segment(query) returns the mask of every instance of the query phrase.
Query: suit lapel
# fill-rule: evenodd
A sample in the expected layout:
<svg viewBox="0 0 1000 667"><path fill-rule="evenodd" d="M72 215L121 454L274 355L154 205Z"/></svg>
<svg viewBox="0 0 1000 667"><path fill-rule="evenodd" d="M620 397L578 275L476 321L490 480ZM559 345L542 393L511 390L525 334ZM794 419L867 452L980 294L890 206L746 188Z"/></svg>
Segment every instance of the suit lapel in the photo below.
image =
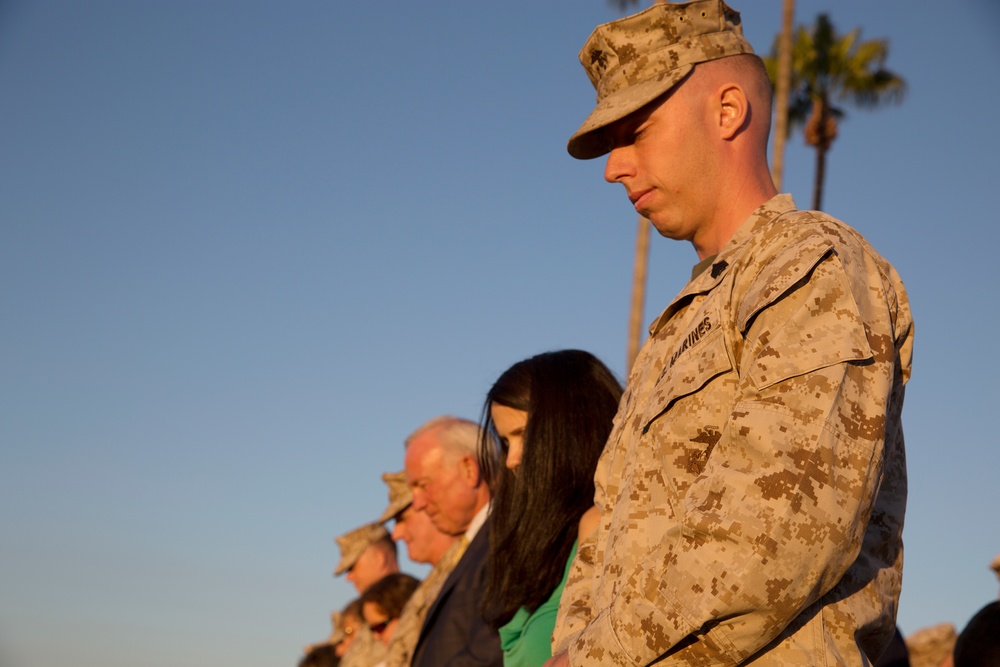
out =
<svg viewBox="0 0 1000 667"><path fill-rule="evenodd" d="M416 657L421 646L442 607L455 589L460 583L467 584L463 580L467 572L478 564L485 556L488 548L489 518L484 523L444 583L438 595L429 608L423 622L418 639L412 655Z"/></svg>

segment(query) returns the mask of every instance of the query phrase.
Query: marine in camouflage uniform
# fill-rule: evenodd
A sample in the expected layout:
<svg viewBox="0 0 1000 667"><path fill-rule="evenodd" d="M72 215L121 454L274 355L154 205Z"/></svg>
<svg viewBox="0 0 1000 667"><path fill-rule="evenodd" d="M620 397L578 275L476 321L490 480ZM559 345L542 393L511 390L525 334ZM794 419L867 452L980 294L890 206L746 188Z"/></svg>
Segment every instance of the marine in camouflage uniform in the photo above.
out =
<svg viewBox="0 0 1000 667"><path fill-rule="evenodd" d="M377 522L383 524L391 520L396 523L392 531L393 539L406 541L411 560L432 564L432 569L411 596L402 610L387 650L385 667L409 667L415 646L428 609L437 596L443 584L464 552L467 542L440 533L427 516L412 511L412 493L406 482L405 471L385 473L381 477L388 488L389 504Z"/></svg>
<svg viewBox="0 0 1000 667"><path fill-rule="evenodd" d="M586 667L601 665L760 665L871 664L892 638L901 579L906 479L901 413L905 383L910 374L913 326L904 287L894 269L853 229L823 213L798 211L788 195L774 195L772 190L711 254L703 255L693 278L652 325L650 335L636 360L606 448L597 469L595 502L602 515L598 530L581 545L561 601L552 663ZM737 13L715 0L655 7L597 30L580 55L598 91L599 106L570 143L570 154L586 159L612 151L605 176L633 187L612 162L616 148L640 139L600 129L633 113L674 86L697 63L747 53ZM618 91L641 88L642 99L602 101ZM670 67L686 68L680 78Z"/></svg>
<svg viewBox="0 0 1000 667"><path fill-rule="evenodd" d="M740 664L764 649L771 664L814 664L817 650L835 657L838 664L863 664L857 648L880 652L891 636L902 565L901 532L907 484L899 412L910 367L911 323L906 295L896 273L852 229L822 214L797 211L789 196L777 196L760 209L659 317L638 357L596 477L601 524L591 545L593 568L578 558L563 598L561 625L585 626L571 648L571 665L646 664L667 653L671 659L661 664Z"/></svg>
<svg viewBox="0 0 1000 667"><path fill-rule="evenodd" d="M342 557L334 571L334 576L340 576L346 573L360 593L383 576L398 571L398 565L395 554L395 546L381 522L369 523L335 538ZM341 667L372 667L385 659L387 653L386 646L371 633L367 625L362 624L359 628L357 634L341 660ZM364 572L360 574L356 568L364 561Z"/></svg>
<svg viewBox="0 0 1000 667"><path fill-rule="evenodd" d="M396 629L389 644L386 667L409 667L410 663L427 611L436 598L448 576L460 559L467 545L466 540L456 540L417 588L400 615Z"/></svg>

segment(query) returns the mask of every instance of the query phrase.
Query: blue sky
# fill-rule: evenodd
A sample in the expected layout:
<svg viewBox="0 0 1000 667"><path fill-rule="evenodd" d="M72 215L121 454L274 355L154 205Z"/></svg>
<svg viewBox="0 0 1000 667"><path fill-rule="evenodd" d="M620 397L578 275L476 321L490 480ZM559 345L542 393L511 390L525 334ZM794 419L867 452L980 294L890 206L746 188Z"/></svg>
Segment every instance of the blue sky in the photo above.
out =
<svg viewBox="0 0 1000 667"><path fill-rule="evenodd" d="M326 636L329 612L353 597L349 584L330 575L338 557L333 537L380 515L387 499L379 474L402 468L402 439L425 419L447 412L477 419L486 388L513 362L541 351L569 347L592 350L622 376L636 218L621 189L602 183L602 161L576 162L565 153L565 141L593 105L593 92L575 56L594 26L619 16L604 0L496 3L183 0L7 0L0 4L0 622L0 663L17 667L295 664L303 645ZM940 621L962 624L999 589L987 564L1000 550L995 491L1000 455L989 419L997 403L997 278L988 251L1000 244L996 206L998 137L990 114L1000 106L1000 9L990 0L920 3L897 0L799 0L797 23L827 10L838 28L891 39L889 65L910 83L905 105L876 113L850 110L828 160L825 209L859 229L894 263L907 284L917 325L915 364L904 411L910 478L904 586L898 621L906 633ZM681 288L696 257L688 245L653 239L646 321ZM780 0L740 4L748 37L759 52L768 51L780 19ZM814 158L796 134L788 144L785 189L808 207Z"/></svg>

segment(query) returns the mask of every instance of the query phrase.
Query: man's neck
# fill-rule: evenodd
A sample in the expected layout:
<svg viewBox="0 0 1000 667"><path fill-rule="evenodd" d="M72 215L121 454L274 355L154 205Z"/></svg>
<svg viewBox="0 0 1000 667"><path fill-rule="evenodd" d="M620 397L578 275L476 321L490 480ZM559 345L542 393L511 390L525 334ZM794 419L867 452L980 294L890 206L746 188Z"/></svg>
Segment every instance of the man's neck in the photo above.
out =
<svg viewBox="0 0 1000 667"><path fill-rule="evenodd" d="M491 505L487 502L482 504L473 518L465 532L466 539L470 542L474 539L479 530L485 522Z"/></svg>
<svg viewBox="0 0 1000 667"><path fill-rule="evenodd" d="M739 174L738 180L719 183L719 193L725 193L714 211L714 223L705 227L703 236L691 239L700 261L719 253L743 223L762 205L778 194L765 160L749 164L744 161L736 161L726 173Z"/></svg>

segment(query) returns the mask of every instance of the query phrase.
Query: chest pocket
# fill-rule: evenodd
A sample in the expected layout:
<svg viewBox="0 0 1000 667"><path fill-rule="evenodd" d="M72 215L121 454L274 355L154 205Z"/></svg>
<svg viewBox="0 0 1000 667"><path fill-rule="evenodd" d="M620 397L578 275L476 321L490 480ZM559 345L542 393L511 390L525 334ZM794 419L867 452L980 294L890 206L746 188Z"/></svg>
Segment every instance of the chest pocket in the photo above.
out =
<svg viewBox="0 0 1000 667"><path fill-rule="evenodd" d="M724 329L718 308L703 308L678 335L663 343L668 349L671 356L664 360L664 367L648 395L648 399L641 409L641 424L644 433L650 424L666 411L679 399L699 391L712 379L733 369L733 364L727 347Z"/></svg>
<svg viewBox="0 0 1000 667"><path fill-rule="evenodd" d="M836 253L821 246L816 246L798 256L794 263L789 262L794 268L773 281L760 280L750 288L738 315L741 329L747 332L746 360L750 363L746 373L758 389L763 389L784 380L832 365L851 362L862 363L874 361L874 355L867 337L865 322L852 292L852 282Z"/></svg>

